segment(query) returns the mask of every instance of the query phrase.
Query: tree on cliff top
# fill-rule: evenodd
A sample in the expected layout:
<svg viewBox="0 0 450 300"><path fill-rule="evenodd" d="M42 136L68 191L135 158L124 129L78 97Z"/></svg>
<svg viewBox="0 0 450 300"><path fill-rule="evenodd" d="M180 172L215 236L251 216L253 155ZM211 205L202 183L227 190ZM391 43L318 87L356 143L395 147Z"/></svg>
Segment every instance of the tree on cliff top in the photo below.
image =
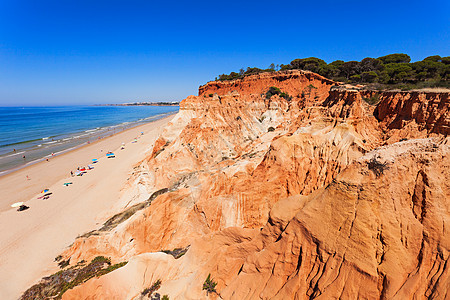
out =
<svg viewBox="0 0 450 300"><path fill-rule="evenodd" d="M330 79L351 83L375 84L380 88L399 88L406 89L410 88L437 87L437 86L450 88L450 57L442 57L438 55L430 56L420 61L412 63L409 55L401 53L396 53L374 58L367 57L360 61L348 61L336 60L329 64L323 60L315 57L311 57L292 60L288 65L280 64L281 70L291 70L296 69L312 71ZM268 69L248 68L244 71L243 69L238 73L232 71L229 75L223 74L217 79L222 81L238 79L251 75L266 72L274 72L279 65L271 64Z"/></svg>
<svg viewBox="0 0 450 300"><path fill-rule="evenodd" d="M410 55L399 53L401 54L392 54L384 56L377 58L380 60L385 64L394 63L409 63L411 60L412 59L408 56Z"/></svg>

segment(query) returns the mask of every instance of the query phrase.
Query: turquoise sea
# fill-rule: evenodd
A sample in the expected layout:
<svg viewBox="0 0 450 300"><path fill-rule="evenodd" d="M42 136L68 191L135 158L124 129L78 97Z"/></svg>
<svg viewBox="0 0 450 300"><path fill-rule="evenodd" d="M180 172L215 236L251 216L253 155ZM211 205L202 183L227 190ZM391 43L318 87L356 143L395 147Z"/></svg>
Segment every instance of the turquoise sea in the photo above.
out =
<svg viewBox="0 0 450 300"><path fill-rule="evenodd" d="M79 146L99 138L111 135L121 130L164 117L179 110L179 106L60 106L56 107L0 107L0 176L8 170L15 169L37 161L49 156L53 153L57 154Z"/></svg>

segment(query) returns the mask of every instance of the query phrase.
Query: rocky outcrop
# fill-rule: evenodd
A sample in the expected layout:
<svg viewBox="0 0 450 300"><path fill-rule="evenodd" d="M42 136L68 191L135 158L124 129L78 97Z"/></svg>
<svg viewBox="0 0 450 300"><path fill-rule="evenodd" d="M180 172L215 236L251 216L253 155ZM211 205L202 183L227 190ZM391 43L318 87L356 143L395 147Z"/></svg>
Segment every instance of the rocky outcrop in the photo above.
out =
<svg viewBox="0 0 450 300"><path fill-rule="evenodd" d="M209 272L217 283L216 292L208 295L227 299L346 298L421 298L444 299L447 294L449 278L448 261L449 195L448 94L358 91L340 88L333 82L311 72L288 71L255 75L231 82L211 82L199 88L199 96L191 96L181 102L179 112L158 140L151 155L137 167L129 182L130 187L139 187L125 212L115 217L103 229L91 232L78 239L61 256L72 264L101 255L112 258L112 263L130 261L127 265L99 278L90 280L63 295L68 299L99 298L140 299L142 291L159 279L163 282L160 291L172 298L195 299L208 297L202 286ZM282 98L277 95L267 98L265 94L272 85L294 97ZM178 259L159 251L189 247L187 253Z"/></svg>

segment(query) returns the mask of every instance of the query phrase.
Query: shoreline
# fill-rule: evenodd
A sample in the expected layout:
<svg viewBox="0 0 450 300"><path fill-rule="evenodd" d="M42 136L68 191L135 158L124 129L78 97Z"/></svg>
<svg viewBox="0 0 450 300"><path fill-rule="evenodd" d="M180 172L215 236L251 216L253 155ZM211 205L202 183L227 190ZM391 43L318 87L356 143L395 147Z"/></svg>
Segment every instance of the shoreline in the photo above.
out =
<svg viewBox="0 0 450 300"><path fill-rule="evenodd" d="M0 190L3 193L8 190L9 182L14 181L16 186L18 182L17 177L22 178L26 187L30 187L30 184L36 183L34 180L39 177L39 173L35 170L39 168L45 169L46 166L50 164L54 165L59 163L68 156L75 154L79 151L87 151L91 149L97 153L90 158L97 158L102 152L98 153L98 147L107 144L113 140L128 134L131 131L144 127L162 120L171 119L178 112L174 112L154 120L128 128L124 130L102 138L89 143L84 143L79 145L62 151L58 154L49 158L48 162L45 157L38 159L20 167L8 170L0 174ZM80 161L79 165L72 164L74 165L72 167L65 165L62 170L58 170L47 183L42 182L42 188L26 188L27 192L23 191L14 193L15 196L8 195L9 201L0 200L0 213L6 210L10 209L10 205L16 202L25 202L45 188L64 178L69 177L70 171L75 171L77 167L82 165ZM91 159L83 161L84 165L91 164ZM115 149L100 149L105 151L103 154L110 150L117 150ZM118 148L122 142L117 143ZM31 180L26 180L28 175Z"/></svg>
<svg viewBox="0 0 450 300"><path fill-rule="evenodd" d="M9 174L0 178L0 189L4 196L0 205L0 225L3 229L0 233L0 292L5 299L17 299L26 290L47 274L57 272L59 268L54 259L81 234L96 228L105 222L112 215L130 203L124 200L123 195L134 191L128 181L134 167L145 159L151 152L155 142L174 115L170 115L164 118L131 128L99 141L65 153L53 158L49 162L43 161ZM76 170L77 166L87 166L93 157L99 159L92 170L82 176L70 176L70 170ZM19 212L8 205L17 201L25 202L29 209ZM47 200L40 197L43 188L49 188L52 195ZM105 154L112 150L117 156L109 160ZM26 181L23 177L27 172L32 180ZM121 150L121 144L125 142L125 149ZM65 187L64 182L73 183ZM140 134L135 143L136 134Z"/></svg>
<svg viewBox="0 0 450 300"><path fill-rule="evenodd" d="M85 130L78 132L74 132L68 135L82 134L90 131L92 135L86 138L68 145L68 148L56 149L53 151L47 150L38 157L24 163L20 159L21 154L28 156L28 154L32 154L39 149L35 147L24 149L19 149L17 153L11 153L5 156L1 155L0 160L12 156L17 156L17 160L21 161L18 163L13 163L12 167L5 169L0 169L0 179L5 176L14 172L49 159L51 159L90 144L92 144L133 128L153 122L177 113L176 111L174 112L169 112L156 115L150 116L148 121L143 122L139 120L127 123L129 124L124 126L124 123L104 127L97 131L98 128L94 129ZM111 127L118 128L119 131L111 133L109 129L105 130ZM58 146L56 140L54 146ZM68 138L67 140L74 139L72 138ZM51 153L54 153L53 157Z"/></svg>

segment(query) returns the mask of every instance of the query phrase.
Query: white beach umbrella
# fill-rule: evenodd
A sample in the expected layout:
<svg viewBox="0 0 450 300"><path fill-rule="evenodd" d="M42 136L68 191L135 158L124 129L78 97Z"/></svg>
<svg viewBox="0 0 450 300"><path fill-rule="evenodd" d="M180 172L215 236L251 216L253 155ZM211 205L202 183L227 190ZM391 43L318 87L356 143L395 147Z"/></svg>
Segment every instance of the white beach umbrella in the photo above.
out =
<svg viewBox="0 0 450 300"><path fill-rule="evenodd" d="M25 203L23 202L18 202L14 203L10 206L13 208L19 207L23 205Z"/></svg>

